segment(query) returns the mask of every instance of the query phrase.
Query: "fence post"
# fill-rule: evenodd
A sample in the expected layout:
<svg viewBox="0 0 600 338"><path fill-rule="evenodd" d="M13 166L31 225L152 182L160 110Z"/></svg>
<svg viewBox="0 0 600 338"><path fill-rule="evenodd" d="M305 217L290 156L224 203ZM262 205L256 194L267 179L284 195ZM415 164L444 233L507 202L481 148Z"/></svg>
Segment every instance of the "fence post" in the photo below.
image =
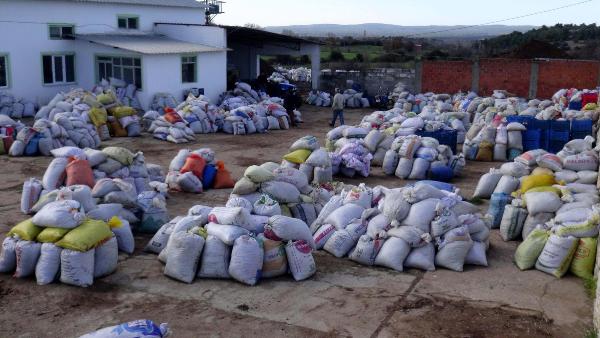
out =
<svg viewBox="0 0 600 338"><path fill-rule="evenodd" d="M423 59L419 58L415 61L415 85L414 92L417 93L421 93L422 91L422 79L423 73L422 69L423 65L422 60Z"/></svg>
<svg viewBox="0 0 600 338"><path fill-rule="evenodd" d="M538 61L534 59L531 64L531 71L529 89L529 99L533 99L537 97L538 86L539 72L539 65Z"/></svg>
<svg viewBox="0 0 600 338"><path fill-rule="evenodd" d="M471 91L478 93L479 89L480 71L479 57L477 57L473 59L472 68L472 76Z"/></svg>

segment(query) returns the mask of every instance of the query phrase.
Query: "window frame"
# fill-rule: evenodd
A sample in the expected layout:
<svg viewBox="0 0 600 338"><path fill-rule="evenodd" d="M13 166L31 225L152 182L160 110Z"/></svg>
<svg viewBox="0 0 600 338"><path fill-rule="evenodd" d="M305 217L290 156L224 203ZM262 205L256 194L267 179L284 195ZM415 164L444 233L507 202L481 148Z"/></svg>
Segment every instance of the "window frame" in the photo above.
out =
<svg viewBox="0 0 600 338"><path fill-rule="evenodd" d="M181 78L181 83L185 84L188 83L197 83L198 81L198 55L196 54L182 54L180 58ZM183 70L184 66L184 64L194 64L193 81L186 81L184 78ZM192 62L188 61L184 62L185 57L186 58L192 58L195 60Z"/></svg>
<svg viewBox="0 0 600 338"><path fill-rule="evenodd" d="M51 40L73 40L74 38L75 32L75 28L76 28L75 24L65 23L49 23L48 26L48 38ZM65 38L63 34L63 28L66 27L70 27L72 30L72 37ZM51 33L51 28L59 28L60 30L60 37L53 37Z"/></svg>
<svg viewBox="0 0 600 338"><path fill-rule="evenodd" d="M140 19L139 15L127 14L118 14L117 17L117 29L128 30L139 30L140 28ZM136 28L130 28L129 21L131 19L135 19L136 21ZM120 27L118 22L122 19L126 20L125 21L126 27Z"/></svg>
<svg viewBox="0 0 600 338"><path fill-rule="evenodd" d="M60 86L77 84L76 59L76 52L67 51L63 52L41 52L41 66L42 76L41 78L43 86ZM51 57L52 63L51 67L52 71L53 82L49 83L45 83L44 72L44 59L45 55ZM55 66L55 57L58 56L62 57L62 71L63 81L58 82L56 81ZM73 81L66 81L67 77L67 61L66 56L73 56Z"/></svg>
<svg viewBox="0 0 600 338"><path fill-rule="evenodd" d="M1 53L0 51L0 58L4 58L5 62L5 73L6 85L4 86L0 85L0 89L9 89L11 86L11 79L10 64L10 60L9 53Z"/></svg>
<svg viewBox="0 0 600 338"><path fill-rule="evenodd" d="M134 83L131 83L137 86L136 87L137 91L143 92L144 87L143 64L143 57L140 55L109 54L102 53L95 53L94 58L95 82L98 83L102 80L99 75L100 71L100 61L103 61L105 63L109 63L112 65L111 72L111 77L117 78L124 81L126 81L115 76L115 66L114 59L117 58L121 62L117 66L122 68L124 67L133 70L133 75ZM135 69L139 67L140 73L140 83L135 83ZM132 65L123 65L122 59L132 59ZM135 59L139 59L139 66L136 65ZM100 58L110 58L110 60L100 60ZM123 70L121 70L121 75L123 74Z"/></svg>

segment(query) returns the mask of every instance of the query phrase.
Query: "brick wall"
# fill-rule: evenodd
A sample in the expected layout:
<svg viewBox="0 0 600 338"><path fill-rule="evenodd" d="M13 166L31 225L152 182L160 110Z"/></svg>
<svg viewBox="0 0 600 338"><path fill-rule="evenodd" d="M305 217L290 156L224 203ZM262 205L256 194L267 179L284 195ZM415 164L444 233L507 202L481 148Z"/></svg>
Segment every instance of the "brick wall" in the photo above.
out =
<svg viewBox="0 0 600 338"><path fill-rule="evenodd" d="M536 85L535 91L537 98L550 98L557 90L564 88L593 89L600 85L600 61L558 60L525 60L496 58L498 59L480 59L479 64L479 78L473 81L473 61L422 61L422 92L432 91L439 93L455 93L459 91L471 90L473 82L478 83L478 93L483 96L491 95L495 89L503 89L522 97L528 97L530 93L530 86L532 82L532 64L535 63L539 65L536 79L534 75L533 81Z"/></svg>
<svg viewBox="0 0 600 338"><path fill-rule="evenodd" d="M469 61L423 61L422 78L422 92L449 93L454 93L459 90L466 91L470 90L472 85L472 63Z"/></svg>
<svg viewBox="0 0 600 338"><path fill-rule="evenodd" d="M557 91L562 88L567 88L590 89L595 88L598 84L600 68L600 61L557 60L545 61L538 61L539 67L539 71L537 91L537 96L545 98L549 98Z"/></svg>
<svg viewBox="0 0 600 338"><path fill-rule="evenodd" d="M502 59L480 59L479 95L491 95L495 89L503 89L522 97L528 97L529 91L531 72L531 60Z"/></svg>

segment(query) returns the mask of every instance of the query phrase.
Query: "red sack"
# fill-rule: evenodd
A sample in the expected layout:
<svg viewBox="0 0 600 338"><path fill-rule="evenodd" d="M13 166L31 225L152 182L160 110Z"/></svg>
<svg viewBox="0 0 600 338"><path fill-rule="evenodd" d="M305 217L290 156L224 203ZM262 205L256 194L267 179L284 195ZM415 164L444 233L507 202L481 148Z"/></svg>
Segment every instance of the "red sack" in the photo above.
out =
<svg viewBox="0 0 600 338"><path fill-rule="evenodd" d="M175 112L171 109L171 111L166 112L164 116L165 120L170 123L173 124L180 122L183 122L183 120L180 115Z"/></svg>
<svg viewBox="0 0 600 338"><path fill-rule="evenodd" d="M191 154L186 160L184 165L180 171L182 175L183 173L191 172L202 181L204 169L206 165L205 159L199 155L195 154Z"/></svg>
<svg viewBox="0 0 600 338"><path fill-rule="evenodd" d="M13 137L11 135L7 135L9 136L6 136L2 139L5 151L8 153L8 152L14 141Z"/></svg>
<svg viewBox="0 0 600 338"><path fill-rule="evenodd" d="M66 173L67 177L66 182L66 186L79 185L86 185L92 188L95 186L95 182L93 172L91 167L88 161L86 160L77 159L72 157L69 163L66 168Z"/></svg>
<svg viewBox="0 0 600 338"><path fill-rule="evenodd" d="M214 189L224 189L233 188L235 184L235 183L232 178L230 173L225 167L223 162L221 161L217 161L217 171L216 176L214 182Z"/></svg>

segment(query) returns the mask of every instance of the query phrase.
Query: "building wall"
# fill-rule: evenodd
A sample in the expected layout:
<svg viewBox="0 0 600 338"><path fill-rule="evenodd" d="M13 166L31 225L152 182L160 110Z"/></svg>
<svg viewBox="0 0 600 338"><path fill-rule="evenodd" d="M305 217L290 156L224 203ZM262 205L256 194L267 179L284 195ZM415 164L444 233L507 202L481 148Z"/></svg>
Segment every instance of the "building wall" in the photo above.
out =
<svg viewBox="0 0 600 338"><path fill-rule="evenodd" d="M432 92L441 93L456 92L457 90L467 91L471 89L472 69L470 61L443 61L429 62L427 61L423 63L422 76L422 92Z"/></svg>
<svg viewBox="0 0 600 338"><path fill-rule="evenodd" d="M522 97L528 97L532 95L539 98L549 98L558 90L562 88L573 87L580 89L593 89L600 85L600 61L561 60L549 59L521 60L517 59L481 59L476 65L471 61L422 61L422 92L428 91L452 93L469 89L474 90L481 95L491 95L495 89L503 89ZM474 68L479 71L474 73Z"/></svg>
<svg viewBox="0 0 600 338"><path fill-rule="evenodd" d="M66 23L76 25L75 34L116 32L117 14L131 14L139 16L140 31L152 32L155 22L186 22L200 24L204 23L204 11L200 9L145 6L58 1L39 1L20 0L16 1L0 1L0 54L9 54L10 81L8 91L19 97L24 97L44 104L57 93L76 87L91 89L95 83L95 54L131 55L135 54L78 40L49 40L48 23ZM75 52L75 69L76 83L65 85L42 85L42 67L41 54L47 52ZM153 78L152 72L156 71L164 74L164 69L148 68L155 62L142 59L144 89L139 95L143 104L147 104L154 93L150 91ZM208 60L207 69L225 62L225 55L221 52L223 60L214 61L215 56L199 56L199 61ZM180 62L174 68L170 68L168 77L181 81ZM224 87L225 75L223 70L223 81L217 77L216 84L204 83L216 89L207 90L212 93ZM180 83L171 89L178 92L183 87ZM179 56L165 58L173 60ZM5 22L16 21L28 23Z"/></svg>
<svg viewBox="0 0 600 338"><path fill-rule="evenodd" d="M529 91L531 72L531 60L501 59L481 59L479 65L480 65L479 88L478 93L481 95L491 95L495 89L503 89L522 97L528 97Z"/></svg>
<svg viewBox="0 0 600 338"><path fill-rule="evenodd" d="M600 84L600 62L596 61L560 60L554 60L552 61L539 61L539 70L537 90L537 96L546 98L552 96L559 88L593 88Z"/></svg>

